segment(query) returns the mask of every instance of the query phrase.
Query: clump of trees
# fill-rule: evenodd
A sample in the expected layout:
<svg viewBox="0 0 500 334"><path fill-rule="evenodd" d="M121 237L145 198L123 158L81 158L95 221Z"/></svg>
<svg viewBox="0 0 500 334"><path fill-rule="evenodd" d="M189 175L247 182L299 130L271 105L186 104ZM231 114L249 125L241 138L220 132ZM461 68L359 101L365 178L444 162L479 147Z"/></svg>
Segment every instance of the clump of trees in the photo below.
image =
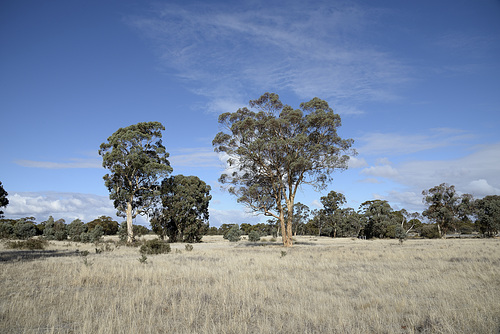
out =
<svg viewBox="0 0 500 334"><path fill-rule="evenodd" d="M29 217L17 219L0 219L0 239L16 239L27 240L33 237L38 236L46 240L69 240L77 242L96 242L100 241L103 235L115 235L118 231L118 223L107 216L101 216L86 224L79 219L73 220L70 224L66 224L64 219L55 220L51 215L47 220L37 224L35 217Z"/></svg>
<svg viewBox="0 0 500 334"><path fill-rule="evenodd" d="M210 192L211 188L196 176L189 176L177 175L162 181L159 198L161 202L161 207L156 209L151 221L151 225L154 232L159 235L162 240L167 235L170 242L190 242L188 243L200 242L203 235L207 233L209 216L208 207L211 199Z"/></svg>
<svg viewBox="0 0 500 334"><path fill-rule="evenodd" d="M2 182L0 182L0 209L5 207L9 204L8 195L8 194L3 187ZM4 212L1 209L0 211L0 218L4 218L3 217Z"/></svg>
<svg viewBox="0 0 500 334"><path fill-rule="evenodd" d="M168 160L169 154L162 142L162 132L165 128L160 122L144 122L119 129L108 138L107 142L101 144L99 152L103 159L103 166L110 171L104 176L105 184L109 191L118 215L126 217L127 229L127 242L132 243L135 238L135 232L132 225L133 218L139 215L149 215L153 217L151 221L153 229L162 239L167 235L170 242L182 241L191 242L200 242L203 234L207 233L209 216L208 209L210 187L196 177L179 175L167 178L173 170Z"/></svg>

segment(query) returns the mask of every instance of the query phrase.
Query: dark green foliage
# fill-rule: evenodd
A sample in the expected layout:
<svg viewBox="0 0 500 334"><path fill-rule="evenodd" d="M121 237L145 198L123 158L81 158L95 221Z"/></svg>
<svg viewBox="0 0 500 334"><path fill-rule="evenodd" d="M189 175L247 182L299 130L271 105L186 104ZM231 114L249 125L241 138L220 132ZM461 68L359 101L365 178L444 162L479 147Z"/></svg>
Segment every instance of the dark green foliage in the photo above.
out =
<svg viewBox="0 0 500 334"><path fill-rule="evenodd" d="M88 223L87 224L88 231L90 231L99 224L103 229L104 236L105 235L113 235L117 234L119 224L110 217L108 216L101 216L97 218Z"/></svg>
<svg viewBox="0 0 500 334"><path fill-rule="evenodd" d="M1 181L0 184L0 209L6 207L9 203L8 196L8 194L4 189ZM0 218L4 218L3 217L4 212L1 209L0 211Z"/></svg>
<svg viewBox="0 0 500 334"><path fill-rule="evenodd" d="M236 242L241 240L241 238L242 232L237 224L236 224L228 230L224 236L224 239L226 239L230 241L231 242Z"/></svg>
<svg viewBox="0 0 500 334"><path fill-rule="evenodd" d="M219 228L219 234L224 236L233 226L238 225L236 224L222 224Z"/></svg>
<svg viewBox="0 0 500 334"><path fill-rule="evenodd" d="M485 196L483 199L477 201L477 212L478 218L477 222L479 229L482 234L486 236L491 237L497 234L500 230L500 196L496 195Z"/></svg>
<svg viewBox="0 0 500 334"><path fill-rule="evenodd" d="M407 236L407 234L403 227L399 225L395 227L395 238L397 238L399 240L400 244L403 244L404 240L406 240Z"/></svg>
<svg viewBox="0 0 500 334"><path fill-rule="evenodd" d="M192 251L193 249L193 245L189 244L186 244L185 246L185 250L188 251Z"/></svg>
<svg viewBox="0 0 500 334"><path fill-rule="evenodd" d="M14 226L14 237L20 239L28 239L37 235L37 229L34 223L30 221L26 221L23 219L19 219Z"/></svg>
<svg viewBox="0 0 500 334"><path fill-rule="evenodd" d="M98 224L95 228L88 232L85 232L81 233L80 237L80 241L84 243L95 243L101 241L102 236L104 235L103 228L99 225Z"/></svg>
<svg viewBox="0 0 500 334"><path fill-rule="evenodd" d="M150 240L145 242L140 248L140 253L143 254L153 255L154 254L160 254L169 253L171 250L170 244L162 240L156 239L152 240Z"/></svg>
<svg viewBox="0 0 500 334"><path fill-rule="evenodd" d="M9 239L13 237L14 235L14 227L15 221L11 220L1 220L0 223L0 239Z"/></svg>
<svg viewBox="0 0 500 334"><path fill-rule="evenodd" d="M209 227L206 234L209 235L218 235L222 233L219 233L219 229L217 227L213 226L212 226L210 227Z"/></svg>
<svg viewBox="0 0 500 334"><path fill-rule="evenodd" d="M127 241L128 234L127 229L127 222L125 221L119 225L118 232L118 234L120 241L125 242ZM146 235L150 232L147 228L141 225L133 225L132 228L134 235L134 237L140 237Z"/></svg>
<svg viewBox="0 0 500 334"><path fill-rule="evenodd" d="M470 222L470 216L474 214L474 201L472 195L468 194L463 194L462 196L458 196L453 185L443 183L428 190L424 190L422 193L424 196L423 202L429 207L421 214L437 224L438 231L441 237L444 237L450 229L457 229L461 222Z"/></svg>
<svg viewBox="0 0 500 334"><path fill-rule="evenodd" d="M420 236L424 238L428 238L431 239L436 238L440 238L441 236L438 230L438 228L436 224L422 224L420 227Z"/></svg>
<svg viewBox="0 0 500 334"><path fill-rule="evenodd" d="M388 229L390 225L394 225L397 223L392 213L393 211L391 207L387 201L383 200L374 200L370 201L367 201L361 204L360 209L366 220L363 233L368 238L382 238L387 237Z"/></svg>
<svg viewBox="0 0 500 334"><path fill-rule="evenodd" d="M56 221L54 221L54 219L51 215L48 220L44 223L45 227L43 231L43 235L46 239L51 240L60 240L58 241L66 240L68 236L67 227L63 218Z"/></svg>
<svg viewBox="0 0 500 334"><path fill-rule="evenodd" d="M88 232L87 231L87 226L81 220L77 219L76 219L70 223L67 228L68 232L69 239L76 242L80 242L82 233Z"/></svg>
<svg viewBox="0 0 500 334"><path fill-rule="evenodd" d="M46 249L44 248L48 246L48 241L38 238L30 238L30 239L22 241L10 241L6 243L7 248L14 249L22 249L37 250L41 250Z"/></svg>
<svg viewBox="0 0 500 334"><path fill-rule="evenodd" d="M292 227L293 234L295 235L300 234L298 235L304 234L305 230L305 225L309 219L310 211L309 207L299 202L294 204L293 208Z"/></svg>
<svg viewBox="0 0 500 334"><path fill-rule="evenodd" d="M147 264L147 258L145 254L142 254L141 258L138 259L140 263L145 264Z"/></svg>
<svg viewBox="0 0 500 334"><path fill-rule="evenodd" d="M99 153L103 159L103 167L109 169L110 173L104 176L105 184L110 193L110 197L113 201L118 214L127 218L127 242L132 242L134 238L132 224L132 219L139 214L145 214L158 194L159 180L171 173L172 169L167 159L169 155L166 151L161 140L162 135L161 131L166 129L160 122L144 122L119 129L109 137L107 142L100 145Z"/></svg>
<svg viewBox="0 0 500 334"><path fill-rule="evenodd" d="M332 191L326 196L320 198L324 209L312 211L314 216L310 224L306 224L304 227L304 232L309 231L309 233L317 231L315 234L333 237L357 237L364 226L364 221L363 217L351 208L340 208L346 201L343 194Z"/></svg>
<svg viewBox="0 0 500 334"><path fill-rule="evenodd" d="M219 181L230 186L228 191L238 197L238 202L245 204L251 209L273 217L280 222L283 244L287 246L292 246L293 207L296 193L302 183L308 183L322 190L330 180L334 170L347 168L348 154L355 154L350 149L353 139L342 140L336 132L341 123L340 115L334 113L326 101L316 98L301 104L298 110L280 102L278 94L266 93L258 99L249 102L249 108L242 108L233 113L225 113L219 116L219 122L226 130L217 134L213 141L216 152L228 154L227 164L235 172L222 174ZM285 222L285 207L290 213Z"/></svg>
<svg viewBox="0 0 500 334"><path fill-rule="evenodd" d="M162 206L156 211L151 223L154 232L162 238L168 236L170 242L187 242L191 243L200 242L203 235L207 233L208 227L209 212L208 209L211 198L210 193L211 188L206 183L195 176L189 176L177 175L163 180L160 190L160 195Z"/></svg>
<svg viewBox="0 0 500 334"><path fill-rule="evenodd" d="M146 227L142 225L133 225L134 236L140 237L145 235L149 234L150 230Z"/></svg>
<svg viewBox="0 0 500 334"><path fill-rule="evenodd" d="M256 231L252 231L248 234L248 238L250 242L256 242L260 241L260 236L258 232Z"/></svg>

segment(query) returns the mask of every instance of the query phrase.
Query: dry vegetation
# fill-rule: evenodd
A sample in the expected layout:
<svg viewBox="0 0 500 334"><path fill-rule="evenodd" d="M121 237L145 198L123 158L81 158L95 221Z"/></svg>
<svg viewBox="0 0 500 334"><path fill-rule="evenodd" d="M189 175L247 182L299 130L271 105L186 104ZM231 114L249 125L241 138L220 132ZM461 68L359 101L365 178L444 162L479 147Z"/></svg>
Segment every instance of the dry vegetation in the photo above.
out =
<svg viewBox="0 0 500 334"><path fill-rule="evenodd" d="M140 255L137 248L122 247L96 254L94 245L51 242L49 255L38 253L35 259L28 260L28 254L1 246L0 303L0 332L5 333L500 333L500 240L407 240L402 247L394 240L367 241L346 239L312 238L299 238L292 249L284 249L276 243L252 244L245 241L230 243L220 237L205 237L203 244L196 244L191 252L186 251L183 244L172 244L173 253L148 257L146 265L139 261ZM91 251L87 257L73 255L76 248Z"/></svg>

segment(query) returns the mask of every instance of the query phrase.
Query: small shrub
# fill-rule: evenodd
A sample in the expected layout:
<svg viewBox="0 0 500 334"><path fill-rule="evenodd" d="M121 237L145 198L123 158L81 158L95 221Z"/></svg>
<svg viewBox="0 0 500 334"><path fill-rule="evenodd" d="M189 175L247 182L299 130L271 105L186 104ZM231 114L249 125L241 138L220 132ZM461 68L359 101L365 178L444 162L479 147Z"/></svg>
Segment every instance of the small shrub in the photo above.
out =
<svg viewBox="0 0 500 334"><path fill-rule="evenodd" d="M395 230L395 236L399 241L401 246L407 237L407 235L405 231L401 226L397 226Z"/></svg>
<svg viewBox="0 0 500 334"><path fill-rule="evenodd" d="M258 232L256 231L251 231L248 236L249 241L252 242L256 242L260 241L260 236Z"/></svg>
<svg viewBox="0 0 500 334"><path fill-rule="evenodd" d="M145 264L147 264L147 258L145 254L142 254L141 258L138 259L140 263Z"/></svg>
<svg viewBox="0 0 500 334"><path fill-rule="evenodd" d="M88 232L84 232L80 234L80 241L84 243L95 243L101 241L101 239L104 233L103 228L99 225L98 224L95 228Z"/></svg>
<svg viewBox="0 0 500 334"><path fill-rule="evenodd" d="M237 242L241 240L241 235L242 233L238 225L236 223L224 236L224 238L230 241L231 242Z"/></svg>
<svg viewBox="0 0 500 334"><path fill-rule="evenodd" d="M38 249L43 250L47 245L48 247L48 241L41 239L30 238L30 239L23 241L18 241L8 242L7 244L7 248L14 249L26 249L33 250Z"/></svg>
<svg viewBox="0 0 500 334"><path fill-rule="evenodd" d="M164 241L157 239L153 239L155 240L150 240L145 242L140 248L140 253L142 254L146 254L150 255L155 254L160 254L169 253L171 250L170 244L169 244Z"/></svg>
<svg viewBox="0 0 500 334"><path fill-rule="evenodd" d="M37 230L35 225L34 224L30 222L26 222L22 220L20 220L13 226L14 237L25 240L33 237L37 234Z"/></svg>
<svg viewBox="0 0 500 334"><path fill-rule="evenodd" d="M432 239L435 238L439 238L441 237L438 231L437 225L433 224L423 224L421 228L421 234L420 232L421 237Z"/></svg>
<svg viewBox="0 0 500 334"><path fill-rule="evenodd" d="M285 251L281 251L281 258L285 257L287 254L287 252Z"/></svg>
<svg viewBox="0 0 500 334"><path fill-rule="evenodd" d="M193 245L189 244L186 244L185 246L185 250L188 251L192 251L193 249Z"/></svg>

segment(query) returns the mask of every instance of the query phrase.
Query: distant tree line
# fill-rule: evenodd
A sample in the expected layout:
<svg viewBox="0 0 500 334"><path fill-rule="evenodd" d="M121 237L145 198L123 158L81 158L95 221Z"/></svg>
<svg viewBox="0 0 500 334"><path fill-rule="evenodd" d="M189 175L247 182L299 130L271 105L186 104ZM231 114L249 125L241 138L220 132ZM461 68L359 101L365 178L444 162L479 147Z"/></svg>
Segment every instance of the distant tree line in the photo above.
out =
<svg viewBox="0 0 500 334"><path fill-rule="evenodd" d="M102 237L106 235L119 235L121 240L126 240L127 234L127 230L126 223L119 224L110 217L106 216L101 216L87 223L82 222L80 219L76 219L67 225L64 219L55 220L51 215L47 220L37 224L35 217L28 217L17 219L0 219L0 239L21 239L23 240L38 236L42 237L48 240L56 240L63 241L67 240L84 243L101 241ZM141 236L149 233L151 231L142 225L133 225L135 235Z"/></svg>
<svg viewBox="0 0 500 334"><path fill-rule="evenodd" d="M209 216L208 206L211 199L210 192L211 188L203 181L195 176L186 176L182 175L168 176L173 170L168 160L169 154L161 141L162 135L161 131L166 128L159 122L144 122L119 129L109 137L107 141L100 145L99 153L103 160L103 167L110 171L104 177L105 184L119 216L126 218L126 238L129 243L133 242L136 236L132 222L137 215L146 215L151 217L151 225L154 232L162 239L168 237L170 242L200 242L203 235L207 232Z"/></svg>
<svg viewBox="0 0 500 334"><path fill-rule="evenodd" d="M392 238L403 240L409 235L417 236L425 238L441 238L450 233L457 234L469 234L476 233L486 237L496 236L500 231L500 196L492 195L479 199L475 199L469 194L458 195L454 187L444 183L423 192L423 201L427 207L422 213L415 212L411 213L404 209L394 210L386 200L370 200L361 204L358 210L348 207L342 207L346 200L343 194L333 191L321 198L322 209L311 210L305 205L299 202L294 204L293 227L293 235L313 235L333 237ZM261 236L271 235L276 237L280 225L276 220L270 219L267 224L261 223L253 225L242 223L238 226L241 233L249 236L251 232L256 232ZM211 226L208 230L208 235L225 235L238 224L222 224L219 228Z"/></svg>

